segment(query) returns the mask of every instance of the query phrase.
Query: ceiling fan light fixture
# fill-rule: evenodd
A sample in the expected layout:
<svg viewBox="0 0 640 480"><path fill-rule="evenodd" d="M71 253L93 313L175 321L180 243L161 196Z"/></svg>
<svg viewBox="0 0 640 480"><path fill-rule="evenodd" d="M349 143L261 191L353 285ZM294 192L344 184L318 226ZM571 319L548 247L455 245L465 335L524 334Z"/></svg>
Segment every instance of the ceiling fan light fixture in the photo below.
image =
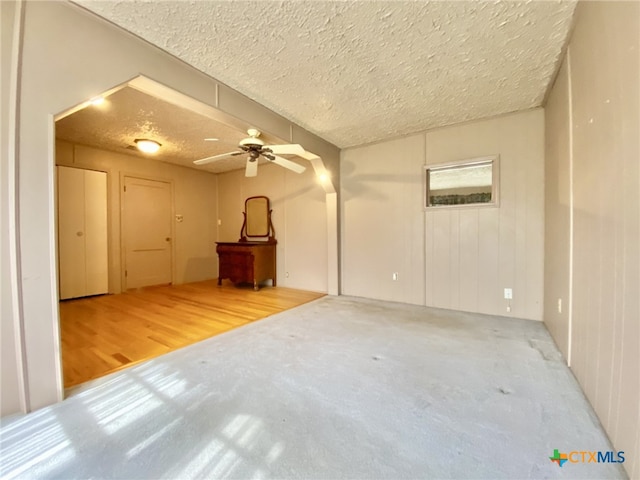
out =
<svg viewBox="0 0 640 480"><path fill-rule="evenodd" d="M153 140L145 139L134 139L137 149L144 153L152 154L157 152L161 148L161 144Z"/></svg>
<svg viewBox="0 0 640 480"><path fill-rule="evenodd" d="M250 177L256 176L257 172L258 164L257 160L261 157L270 162L285 168L299 174L305 171L305 167L289 159L278 156L279 154L286 155L302 155L306 152L301 145L297 144L269 145L265 146L264 142L258 138L260 132L254 129L248 129L249 137L240 141L238 147L239 151L231 152L195 160L194 165L203 165L223 159L240 155L247 154L247 158L245 176Z"/></svg>

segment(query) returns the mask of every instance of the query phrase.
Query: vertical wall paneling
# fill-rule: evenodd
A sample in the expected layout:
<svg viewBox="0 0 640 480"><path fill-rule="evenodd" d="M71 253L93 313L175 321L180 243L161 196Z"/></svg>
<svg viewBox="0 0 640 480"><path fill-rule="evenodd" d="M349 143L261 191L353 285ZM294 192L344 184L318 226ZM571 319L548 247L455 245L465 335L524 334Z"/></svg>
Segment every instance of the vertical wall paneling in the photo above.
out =
<svg viewBox="0 0 640 480"><path fill-rule="evenodd" d="M571 43L571 80L573 114L574 192L574 306L587 305L579 314L575 310L573 327L576 358L584 366L578 377L603 424L618 447L633 445L640 426L640 350L640 311L638 298L640 259L639 249L640 189L638 132L640 128L639 116L640 70L638 50L640 46L640 6L637 2L596 4L589 2L578 9L576 26ZM635 456L630 461L636 463L640 460ZM588 269L589 275L582 275Z"/></svg>
<svg viewBox="0 0 640 480"><path fill-rule="evenodd" d="M504 288L513 288L514 294L513 306L519 305L525 297L521 286L515 282L523 275L518 275L517 264L518 260L517 253L523 251L523 246L518 247L518 241L520 237L517 232L518 227L517 208L518 210L517 190L520 186L512 180L519 168L517 163L512 161L500 161L500 168L501 172L500 191L498 257L498 278L497 285L499 292L499 309L504 312L509 302L504 299Z"/></svg>
<svg viewBox="0 0 640 480"><path fill-rule="evenodd" d="M626 453L624 466L632 479L640 477L640 424L640 289L640 147L638 140L640 124L640 4L636 2L580 2L576 10L575 26L566 57L546 106L547 130L547 209L546 250L549 256L545 274L545 320L557 343L570 356L572 369L616 449ZM567 295L567 282L570 303L566 314L557 314L557 298Z"/></svg>
<svg viewBox="0 0 640 480"><path fill-rule="evenodd" d="M341 291L340 278L340 256L339 243L340 233L339 224L340 226L339 214L338 191L326 193L326 201L327 241L327 293L330 295L339 295Z"/></svg>
<svg viewBox="0 0 640 480"><path fill-rule="evenodd" d="M502 289L499 283L499 256L500 252L499 247L499 210L496 208L481 208L477 210L479 231L478 234L478 282L477 286L478 290L478 312L491 314L500 310L503 302L501 297ZM514 291L520 290L514 287ZM523 290L520 295L524 294Z"/></svg>
<svg viewBox="0 0 640 480"><path fill-rule="evenodd" d="M437 307L542 320L543 228L544 117L541 109L429 131L421 134L343 151L341 190L342 200L343 290L345 294L428 305ZM500 206L491 206L424 209L423 165L417 165L421 159L427 165L456 161L496 154L500 155ZM509 313L502 293L505 287L513 288L514 296ZM392 281L392 272L399 272L399 281ZM414 291L416 285L423 285L423 292ZM416 244L422 250L415 253Z"/></svg>
<svg viewBox="0 0 640 480"><path fill-rule="evenodd" d="M526 275L527 269L528 245L529 239L527 235L529 231L527 227L527 203L529 190L527 186L528 173L526 164L518 162L507 166L509 175L505 179L511 184L514 203L513 216L510 220L513 222L515 235L513 247L507 246L505 254L513 258L513 276L508 286L513 287L514 297L512 301L512 311L518 311L520 306L525 303L528 295L526 291L527 286ZM544 168L544 153L542 150L540 158L540 168ZM542 310L542 301L540 301L540 310ZM543 228L543 222L538 226ZM519 131L517 137L521 136ZM542 180L539 185L543 185ZM544 203L540 203L541 208ZM545 213L541 211L541 216Z"/></svg>
<svg viewBox="0 0 640 480"><path fill-rule="evenodd" d="M432 306L539 320L542 320L543 232L544 119L542 110L538 109L426 132L427 164L436 164L498 154L500 158L499 206L462 207L427 210L425 214L427 229L431 236L425 267L431 280L427 287L427 298L432 297ZM514 289L511 311L507 311L508 302L503 298L505 287ZM447 269L457 269L444 272L443 257L447 259ZM457 229L451 224L459 221Z"/></svg>
<svg viewBox="0 0 640 480"><path fill-rule="evenodd" d="M459 281L458 285L452 288L457 288L459 297L459 309L465 311L477 311L479 290L478 288L479 274L479 218L477 209L463 209L458 212L460 220L458 243L459 252L458 253L460 259L458 277ZM434 247L431 258L435 260L437 256ZM433 264L433 260L429 263Z"/></svg>
<svg viewBox="0 0 640 480"><path fill-rule="evenodd" d="M450 213L443 210L434 212L431 217L433 228L431 233L433 245L441 246L436 257L434 256L429 269L432 273L433 285L431 286L433 293L433 302L432 306L445 308L449 308L451 304L450 297L451 287L450 268L451 242L449 242L450 232Z"/></svg>
<svg viewBox="0 0 640 480"><path fill-rule="evenodd" d="M545 110L545 226L544 321L566 359L569 360L569 342L571 299L570 301L570 260L571 250L570 233L571 229L570 192L570 134L568 64L565 59L560 69L553 88L550 93Z"/></svg>
<svg viewBox="0 0 640 480"><path fill-rule="evenodd" d="M423 200L424 133L403 138L343 151L341 165L342 266L342 290L343 294L416 304L424 304L425 291L424 254L425 250ZM398 273L397 280L393 280L393 273Z"/></svg>
<svg viewBox="0 0 640 480"><path fill-rule="evenodd" d="M450 245L449 266L450 284L453 285L458 286L458 288L452 288L449 293L450 297L450 309L459 310L460 298L460 270L461 266L460 261L460 210L455 211L452 211L449 220L449 235Z"/></svg>
<svg viewBox="0 0 640 480"><path fill-rule="evenodd" d="M424 271L425 275L424 279L425 293L424 299L425 305L434 305L434 288L437 277L433 269L429 269L425 268ZM433 235L434 235L433 222L424 222L424 246L425 244L424 258L428 258L433 255L434 241Z"/></svg>

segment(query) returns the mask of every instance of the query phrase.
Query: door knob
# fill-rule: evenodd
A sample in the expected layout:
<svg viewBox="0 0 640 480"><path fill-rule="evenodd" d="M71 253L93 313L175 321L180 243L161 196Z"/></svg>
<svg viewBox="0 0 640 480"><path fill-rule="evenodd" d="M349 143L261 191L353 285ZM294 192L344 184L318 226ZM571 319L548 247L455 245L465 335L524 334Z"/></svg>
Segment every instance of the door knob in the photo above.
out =
<svg viewBox="0 0 640 480"><path fill-rule="evenodd" d="M75 234L79 237L82 237L83 236L83 232L81 231L79 231Z"/></svg>
<svg viewBox="0 0 640 480"><path fill-rule="evenodd" d="M170 242L171 240L171 238L170 237L166 237L165 240L165 241Z"/></svg>

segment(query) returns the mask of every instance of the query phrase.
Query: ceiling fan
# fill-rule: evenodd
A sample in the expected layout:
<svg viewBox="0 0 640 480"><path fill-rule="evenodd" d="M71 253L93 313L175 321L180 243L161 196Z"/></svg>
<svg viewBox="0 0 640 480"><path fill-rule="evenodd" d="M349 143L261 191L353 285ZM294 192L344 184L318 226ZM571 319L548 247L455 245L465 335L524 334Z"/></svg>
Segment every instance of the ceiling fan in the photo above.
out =
<svg viewBox="0 0 640 480"><path fill-rule="evenodd" d="M260 133L257 129L249 129L247 132L249 137L240 141L238 147L241 151L236 151L204 158L192 162L197 165L202 165L226 158L244 154L248 154L245 173L245 177L253 177L257 175L258 164L257 160L261 156L270 162L274 163L297 173L302 173L305 169L305 167L277 155L284 154L300 155L305 152L304 148L298 144L272 145L265 145L263 140L259 139Z"/></svg>

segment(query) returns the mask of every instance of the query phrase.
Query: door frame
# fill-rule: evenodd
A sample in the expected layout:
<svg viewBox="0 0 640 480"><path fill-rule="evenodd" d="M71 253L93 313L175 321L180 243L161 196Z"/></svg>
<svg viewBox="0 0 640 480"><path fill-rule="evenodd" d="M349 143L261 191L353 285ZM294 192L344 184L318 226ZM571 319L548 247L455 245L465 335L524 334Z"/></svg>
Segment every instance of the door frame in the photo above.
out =
<svg viewBox="0 0 640 480"><path fill-rule="evenodd" d="M119 227L120 233L119 237L120 249L120 267L121 289L122 294L128 290L126 280L126 254L124 224L123 220L124 212L124 194L125 178L128 177L151 181L161 182L169 184L170 188L171 202L170 210L171 226L171 244L170 251L171 259L170 263L171 267L171 284L175 284L176 272L176 263L175 206L175 187L172 179L160 177L139 174L127 171L120 171L119 196Z"/></svg>

